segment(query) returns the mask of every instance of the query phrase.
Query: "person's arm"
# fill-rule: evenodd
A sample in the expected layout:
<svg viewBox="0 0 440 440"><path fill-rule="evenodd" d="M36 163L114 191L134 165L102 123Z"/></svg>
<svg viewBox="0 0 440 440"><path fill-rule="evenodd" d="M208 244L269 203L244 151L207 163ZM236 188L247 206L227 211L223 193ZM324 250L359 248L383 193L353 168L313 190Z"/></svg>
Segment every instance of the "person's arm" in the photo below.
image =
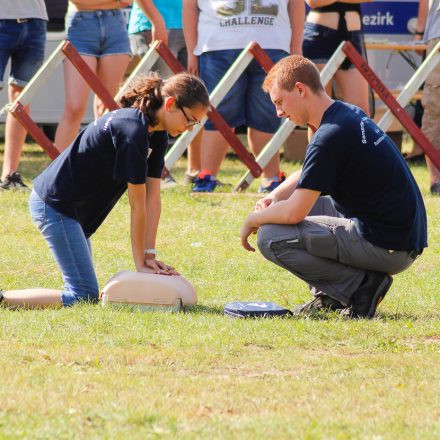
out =
<svg viewBox="0 0 440 440"><path fill-rule="evenodd" d="M146 184L132 184L128 183L128 195L131 212L131 225L130 230L131 238L132 252L136 270L140 272L145 269L144 258L144 241L146 226Z"/></svg>
<svg viewBox="0 0 440 440"><path fill-rule="evenodd" d="M160 192L161 178L156 178L148 177L146 184L146 201L145 205L146 213L146 226L144 238L144 249L156 249L156 238L161 212L161 197ZM155 254L151 254L145 253L145 265L155 270L155 273L158 273L170 275L178 275L174 268L157 259Z"/></svg>
<svg viewBox="0 0 440 440"><path fill-rule="evenodd" d="M291 174L291 175L274 190L269 194L263 198L257 201L255 209L257 211L266 208L272 204L279 201L288 199L292 195L296 188L301 174L301 169Z"/></svg>
<svg viewBox="0 0 440 440"><path fill-rule="evenodd" d="M419 0L419 4L416 29L415 40L421 40L423 36L423 34L425 30L427 19L429 8L429 0Z"/></svg>
<svg viewBox="0 0 440 440"><path fill-rule="evenodd" d="M291 196L287 200L283 200L264 209L250 213L246 219L241 231L241 242L244 248L249 251L256 251L249 243L248 240L249 235L256 232L263 224L296 224L304 220L314 205L321 193L318 191L300 188L295 190Z"/></svg>
<svg viewBox="0 0 440 440"><path fill-rule="evenodd" d="M187 49L188 63L187 69L190 74L198 75L198 57L193 53L197 44L198 34L198 24L199 12L197 2L197 0L183 0L183 31Z"/></svg>
<svg viewBox="0 0 440 440"><path fill-rule="evenodd" d="M161 179L148 177L147 179L146 192L146 202L147 224L145 235L145 249L155 249L156 245L156 238L161 212L161 202L160 189ZM154 259L154 255L147 255L145 256Z"/></svg>
<svg viewBox="0 0 440 440"><path fill-rule="evenodd" d="M290 46L290 54L302 55L302 37L304 29L305 15L305 4L303 0L290 0L288 7L290 24L292 30Z"/></svg>
<svg viewBox="0 0 440 440"><path fill-rule="evenodd" d="M161 40L164 44L168 45L168 34L164 20L160 13L154 4L153 0L135 0L138 5L149 20L152 25L151 33L152 31L152 40Z"/></svg>

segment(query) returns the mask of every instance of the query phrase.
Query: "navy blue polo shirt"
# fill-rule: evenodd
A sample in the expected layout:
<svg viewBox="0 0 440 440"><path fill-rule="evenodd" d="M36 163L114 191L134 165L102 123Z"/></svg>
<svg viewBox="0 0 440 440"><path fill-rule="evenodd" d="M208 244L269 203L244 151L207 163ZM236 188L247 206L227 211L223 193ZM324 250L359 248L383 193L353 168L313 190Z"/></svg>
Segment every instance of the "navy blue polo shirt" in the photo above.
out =
<svg viewBox="0 0 440 440"><path fill-rule="evenodd" d="M319 191L324 195L331 195L337 210L346 217L356 219L360 235L372 244L386 249L410 251L422 249L427 246L427 224L424 203L418 187L404 159L391 139L359 108L336 100L324 113L321 123L307 148L306 156L299 182L297 187Z"/></svg>
<svg viewBox="0 0 440 440"><path fill-rule="evenodd" d="M41 199L61 213L78 221L87 237L93 234L101 224L127 188L128 183L135 184L145 184L147 176L160 179L164 165L164 157L168 142L168 134L164 131L148 133L148 121L143 113L133 108L122 108L110 112L88 125L77 137L74 142L53 161L34 181L34 189Z"/></svg>

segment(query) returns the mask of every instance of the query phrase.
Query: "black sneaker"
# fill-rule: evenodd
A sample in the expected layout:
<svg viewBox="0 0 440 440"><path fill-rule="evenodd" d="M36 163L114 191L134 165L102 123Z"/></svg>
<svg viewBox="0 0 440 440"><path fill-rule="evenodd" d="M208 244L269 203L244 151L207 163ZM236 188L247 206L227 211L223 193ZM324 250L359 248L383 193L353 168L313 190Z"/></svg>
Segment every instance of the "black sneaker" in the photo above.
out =
<svg viewBox="0 0 440 440"><path fill-rule="evenodd" d="M437 182L432 185L431 184L430 190L431 194L436 195L440 195L440 181L438 182Z"/></svg>
<svg viewBox="0 0 440 440"><path fill-rule="evenodd" d="M351 299L351 305L341 312L342 316L354 319L361 318L365 318L370 319L374 317L378 305L383 300L393 281L392 277L385 273L372 271L368 271L363 282L356 292L353 295Z"/></svg>
<svg viewBox="0 0 440 440"><path fill-rule="evenodd" d="M295 308L292 313L297 316L300 315L309 315L319 311L335 311L345 309L344 305L338 301L326 295L319 295L309 302L300 305Z"/></svg>
<svg viewBox="0 0 440 440"><path fill-rule="evenodd" d="M15 171L11 175L7 175L5 179L1 182L0 186L0 190L19 189L28 189L27 185L24 184L19 173L20 172Z"/></svg>

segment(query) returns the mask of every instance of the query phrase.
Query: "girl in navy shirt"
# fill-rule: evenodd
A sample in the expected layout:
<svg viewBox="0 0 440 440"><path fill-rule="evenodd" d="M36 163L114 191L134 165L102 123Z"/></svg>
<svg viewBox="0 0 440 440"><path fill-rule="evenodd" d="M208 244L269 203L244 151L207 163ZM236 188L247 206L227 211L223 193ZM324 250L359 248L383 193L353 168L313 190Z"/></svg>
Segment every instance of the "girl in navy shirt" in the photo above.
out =
<svg viewBox="0 0 440 440"><path fill-rule="evenodd" d="M164 80L155 75L139 79L120 100L121 108L108 113L87 126L77 137L72 144L35 179L29 203L32 218L46 240L62 272L64 283L64 290L40 289L9 291L0 293L5 305L15 307L69 306L78 301L96 301L98 297L98 285L93 265L89 239L101 224L127 188L131 212L131 240L133 257L137 272L154 270L158 274L172 275L177 273L172 267L156 259L155 242L161 207L160 186L168 135L176 136L198 124L208 111L209 101L207 90L201 81L194 76L183 73Z"/></svg>

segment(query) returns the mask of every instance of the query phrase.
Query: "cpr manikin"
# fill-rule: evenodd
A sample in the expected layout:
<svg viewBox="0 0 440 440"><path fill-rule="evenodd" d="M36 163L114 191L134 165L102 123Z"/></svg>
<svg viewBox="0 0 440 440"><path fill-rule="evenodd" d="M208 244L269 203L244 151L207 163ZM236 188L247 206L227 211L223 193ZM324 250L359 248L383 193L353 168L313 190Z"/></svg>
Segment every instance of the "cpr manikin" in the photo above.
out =
<svg viewBox="0 0 440 440"><path fill-rule="evenodd" d="M122 271L112 277L102 290L101 297L103 305L127 306L137 308L141 310L147 310L153 308L162 308L166 309L179 310L182 306L186 307L195 305L197 302L197 296L193 285L182 276L170 276L151 273Z"/></svg>

